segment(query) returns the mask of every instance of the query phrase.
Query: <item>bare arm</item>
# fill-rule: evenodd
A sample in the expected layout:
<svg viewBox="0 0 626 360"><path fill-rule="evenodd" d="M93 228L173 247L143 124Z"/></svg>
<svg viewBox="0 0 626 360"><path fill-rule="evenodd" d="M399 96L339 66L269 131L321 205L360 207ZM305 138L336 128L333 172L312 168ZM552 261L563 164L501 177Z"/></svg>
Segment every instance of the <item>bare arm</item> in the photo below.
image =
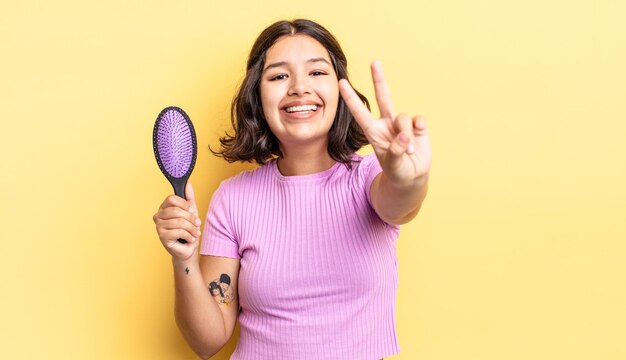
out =
<svg viewBox="0 0 626 360"><path fill-rule="evenodd" d="M240 260L222 257L202 256L198 259L197 253L201 233L200 231L201 221L198 216L192 185L188 181L186 189L186 196L189 200L173 195L166 198L153 218L160 241L172 257L175 285L175 317L179 328L192 349L203 359L207 359L220 350L233 334L238 311L237 284ZM177 239L185 239L183 243Z"/></svg>
<svg viewBox="0 0 626 360"><path fill-rule="evenodd" d="M175 283L175 315L177 323L181 332L192 349L203 359L208 359L222 348L233 334L238 313L237 282L239 270L239 260L230 258L207 256L201 256L200 261L179 262L173 260Z"/></svg>
<svg viewBox="0 0 626 360"><path fill-rule="evenodd" d="M428 187L428 174L412 183L404 186L394 184L382 171L375 177L370 190L372 206L379 216L385 221L392 224L401 225L410 221L417 215L426 196Z"/></svg>

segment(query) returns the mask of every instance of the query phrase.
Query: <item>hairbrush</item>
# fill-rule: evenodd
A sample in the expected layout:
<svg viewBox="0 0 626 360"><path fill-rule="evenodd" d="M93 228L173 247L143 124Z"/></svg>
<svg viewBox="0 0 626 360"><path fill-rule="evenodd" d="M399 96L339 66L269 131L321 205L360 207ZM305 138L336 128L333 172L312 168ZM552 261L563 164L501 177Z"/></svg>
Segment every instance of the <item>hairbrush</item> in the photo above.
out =
<svg viewBox="0 0 626 360"><path fill-rule="evenodd" d="M187 114L180 108L174 106L170 106L162 110L159 114L154 125L153 134L153 147L156 160L161 171L169 181L173 187L175 194L186 200L185 193L186 184L193 170L196 161L197 153L197 141L195 131L192 123ZM186 243L185 239L178 239L179 242Z"/></svg>

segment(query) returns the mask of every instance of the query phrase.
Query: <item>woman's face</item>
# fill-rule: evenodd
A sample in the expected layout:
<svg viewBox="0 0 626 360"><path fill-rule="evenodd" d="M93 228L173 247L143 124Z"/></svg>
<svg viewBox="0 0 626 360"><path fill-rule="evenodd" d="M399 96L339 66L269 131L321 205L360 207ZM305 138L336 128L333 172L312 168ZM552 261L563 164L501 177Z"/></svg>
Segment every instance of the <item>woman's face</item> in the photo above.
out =
<svg viewBox="0 0 626 360"><path fill-rule="evenodd" d="M337 77L332 65L328 52L317 40L305 35L298 34L294 36L284 36L278 39L266 53L265 63L260 82L260 93L264 115L271 130L281 143L282 147L315 143L326 144L329 130L332 125L337 109L339 93Z"/></svg>

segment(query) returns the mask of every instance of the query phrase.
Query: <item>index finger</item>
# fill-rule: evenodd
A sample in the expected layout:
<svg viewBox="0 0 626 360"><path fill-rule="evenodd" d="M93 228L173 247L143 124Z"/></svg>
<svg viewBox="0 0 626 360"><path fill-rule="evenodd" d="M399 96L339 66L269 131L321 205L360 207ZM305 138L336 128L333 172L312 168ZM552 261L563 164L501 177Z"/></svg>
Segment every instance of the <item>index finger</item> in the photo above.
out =
<svg viewBox="0 0 626 360"><path fill-rule="evenodd" d="M169 195L164 201L161 206L160 209L164 209L168 207L175 206L179 207L187 211L189 211L191 207L186 200L179 196L175 195Z"/></svg>
<svg viewBox="0 0 626 360"><path fill-rule="evenodd" d="M362 129L366 132L371 125L373 121L372 115L363 102L360 97L359 97L346 79L340 79L339 82L339 87L341 95L346 103L350 111Z"/></svg>
<svg viewBox="0 0 626 360"><path fill-rule="evenodd" d="M376 60L377 61L372 62L371 67L372 77L374 84L376 100L381 114L381 118L394 119L393 107L390 92L385 80L383 72L382 65L380 61Z"/></svg>

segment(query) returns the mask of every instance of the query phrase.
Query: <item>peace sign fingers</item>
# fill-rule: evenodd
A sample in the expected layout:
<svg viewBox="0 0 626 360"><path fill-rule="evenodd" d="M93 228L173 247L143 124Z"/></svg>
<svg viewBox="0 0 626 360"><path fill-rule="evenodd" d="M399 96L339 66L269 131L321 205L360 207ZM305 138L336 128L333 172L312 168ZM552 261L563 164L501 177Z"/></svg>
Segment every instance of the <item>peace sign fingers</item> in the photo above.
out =
<svg viewBox="0 0 626 360"><path fill-rule="evenodd" d="M367 134L368 130L373 124L374 120L372 115L363 102L346 79L341 79L339 82L339 87L341 94L349 109L352 114L363 131Z"/></svg>
<svg viewBox="0 0 626 360"><path fill-rule="evenodd" d="M390 120L394 120L394 114L392 101L390 92L385 80L381 62L377 60L371 63L371 70L375 91L376 98L380 113L381 118ZM363 130L367 133L369 128L375 120L372 115L346 79L339 80L339 88L343 98L351 112Z"/></svg>
<svg viewBox="0 0 626 360"><path fill-rule="evenodd" d="M371 65L371 69L377 103L380 111L381 118L394 119L393 107L390 92L385 80L383 72L382 65L380 61L376 60Z"/></svg>

